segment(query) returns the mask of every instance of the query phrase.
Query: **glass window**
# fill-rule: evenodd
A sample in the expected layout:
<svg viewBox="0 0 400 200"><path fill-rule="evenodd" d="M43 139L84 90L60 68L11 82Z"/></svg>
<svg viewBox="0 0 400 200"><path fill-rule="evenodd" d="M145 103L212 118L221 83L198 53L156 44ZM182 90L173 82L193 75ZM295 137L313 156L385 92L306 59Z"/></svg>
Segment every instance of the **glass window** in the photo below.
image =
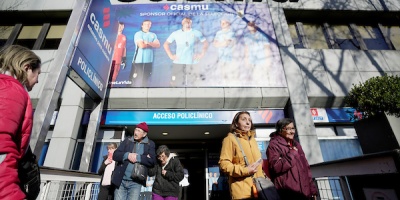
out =
<svg viewBox="0 0 400 200"><path fill-rule="evenodd" d="M309 47L312 49L328 49L328 45L323 31L323 27L321 25L313 24L303 24L303 28L309 44Z"/></svg>
<svg viewBox="0 0 400 200"><path fill-rule="evenodd" d="M359 26L358 24L358 30L364 42L369 50L388 50L389 48L385 41L384 37L383 36L378 27L366 26Z"/></svg>
<svg viewBox="0 0 400 200"><path fill-rule="evenodd" d="M318 137L329 137L336 136L335 132L334 127L330 126L331 127L316 127L316 132Z"/></svg>
<svg viewBox="0 0 400 200"><path fill-rule="evenodd" d="M320 142L321 150L324 162L330 161L347 158L359 156L361 156L363 153L360 145L358 139L320 139L319 142Z"/></svg>
<svg viewBox="0 0 400 200"><path fill-rule="evenodd" d="M340 126L336 127L337 131L337 135L340 136L357 136L356 132L353 126Z"/></svg>
<svg viewBox="0 0 400 200"><path fill-rule="evenodd" d="M97 139L121 139L123 130L106 129L103 129L99 130L99 131Z"/></svg>
<svg viewBox="0 0 400 200"><path fill-rule="evenodd" d="M256 139L261 138L270 140L268 139L270 138L269 135L276 130L274 129L276 128L271 128L273 127L269 128L257 128L256 131Z"/></svg>
<svg viewBox="0 0 400 200"><path fill-rule="evenodd" d="M45 160L45 156L46 157L49 145L49 141L46 141L43 145L41 153L39 158L38 163L39 166L43 166Z"/></svg>
<svg viewBox="0 0 400 200"><path fill-rule="evenodd" d="M32 49L36 40L38 37L41 30L42 26L23 26L23 27L20 33L17 38L16 43L17 44Z"/></svg>
<svg viewBox="0 0 400 200"><path fill-rule="evenodd" d="M396 50L400 50L400 27L398 26L385 26L386 30L386 34L385 32L386 38L387 36Z"/></svg>
<svg viewBox="0 0 400 200"><path fill-rule="evenodd" d="M66 25L52 25L49 30L43 43L41 49L58 49L58 48L66 27Z"/></svg>
<svg viewBox="0 0 400 200"><path fill-rule="evenodd" d="M15 26L0 26L0 46L6 45L5 44L10 36L12 31L14 27Z"/></svg>
<svg viewBox="0 0 400 200"><path fill-rule="evenodd" d="M346 25L332 25L331 27L333 31L336 42L342 50L343 49L348 49L359 50L359 45L358 43L353 36L348 26Z"/></svg>
<svg viewBox="0 0 400 200"><path fill-rule="evenodd" d="M78 139L76 145L75 144L75 149L74 154L72 159L71 168L73 170L79 170L81 158L83 151L84 144L84 140L82 139Z"/></svg>
<svg viewBox="0 0 400 200"><path fill-rule="evenodd" d="M293 44L295 48L304 48L304 47L301 40L300 41L300 37L298 35L297 29L295 24L289 24L289 30L292 40Z"/></svg>

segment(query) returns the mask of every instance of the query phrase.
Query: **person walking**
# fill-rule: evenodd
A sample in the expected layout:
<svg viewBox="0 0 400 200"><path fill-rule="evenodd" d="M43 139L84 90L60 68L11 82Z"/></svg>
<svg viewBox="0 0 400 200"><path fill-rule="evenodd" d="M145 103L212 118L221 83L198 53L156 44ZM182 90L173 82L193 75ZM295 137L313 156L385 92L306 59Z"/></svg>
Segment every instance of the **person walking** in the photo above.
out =
<svg viewBox="0 0 400 200"><path fill-rule="evenodd" d="M258 147L258 145L255 139L255 129L249 112L245 111L242 111L237 113L234 117L230 127L230 131L223 140L222 145L219 162L220 170L229 177L229 185L231 197L233 199L255 199L252 192L253 178L264 177L264 175L259 160L261 157L261 153ZM246 165L242 149L248 161L249 165Z"/></svg>
<svg viewBox="0 0 400 200"><path fill-rule="evenodd" d="M169 149L166 145L160 145L156 151L158 162L153 168L149 170L149 176L155 176L155 179L152 190L152 194L153 200L178 200L179 194L179 182L184 178L184 174L183 169L179 160L175 153L171 153Z"/></svg>
<svg viewBox="0 0 400 200"><path fill-rule="evenodd" d="M20 189L18 174L18 163L27 151L29 147L30 137L32 129L33 112L30 98L28 93L38 81L38 77L41 72L41 59L32 51L27 48L18 45L4 46L0 50L0 142L0 199L5 200L18 200L25 199L27 195Z"/></svg>
<svg viewBox="0 0 400 200"><path fill-rule="evenodd" d="M115 187L111 183L111 177L113 172L115 168L115 162L112 158L114 152L117 148L117 144L115 143L110 143L107 145L108 155L104 156L104 159L101 166L98 171L98 174L102 175L99 193L98 196L98 200L110 200L114 199L114 191Z"/></svg>
<svg viewBox="0 0 400 200"><path fill-rule="evenodd" d="M146 185L146 181L142 182L132 179L131 175L134 168L134 163L140 163L148 168L152 168L156 162L155 143L147 137L149 129L146 123L142 122L136 126L133 136L126 138L120 145L113 154L113 158L117 163L113 174L112 181L116 188L115 190L114 197L115 200L124 200L139 199L141 187Z"/></svg>
<svg viewBox="0 0 400 200"><path fill-rule="evenodd" d="M282 200L290 200L294 199L299 200L303 200L316 199L317 193L317 189L312 179L310 167L300 144L300 143L293 139L295 134L294 120L287 118L283 118L276 123L276 131L270 134L271 139L266 152L269 165L269 171L272 179Z"/></svg>

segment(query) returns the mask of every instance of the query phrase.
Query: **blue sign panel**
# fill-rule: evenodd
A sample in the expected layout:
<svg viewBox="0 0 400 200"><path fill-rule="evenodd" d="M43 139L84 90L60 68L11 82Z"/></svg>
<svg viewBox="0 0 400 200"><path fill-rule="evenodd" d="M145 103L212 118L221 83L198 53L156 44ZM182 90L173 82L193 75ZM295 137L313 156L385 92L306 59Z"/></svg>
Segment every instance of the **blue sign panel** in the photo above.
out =
<svg viewBox="0 0 400 200"><path fill-rule="evenodd" d="M361 113L357 112L354 108L326 108L326 112L328 116L329 122L354 122L355 120L355 118L360 117Z"/></svg>
<svg viewBox="0 0 400 200"><path fill-rule="evenodd" d="M102 125L135 125L139 123L144 121L150 125L198 125L227 124L231 124L233 118L238 111L190 111L186 110L172 111L114 111L111 110L103 112L102 121ZM257 111L249 111L252 118L253 124L261 124L276 123L280 119L284 117L283 110L259 110Z"/></svg>
<svg viewBox="0 0 400 200"><path fill-rule="evenodd" d="M106 0L93 0L86 17L84 24L83 24L77 48L71 63L71 67L80 77L83 81L75 79L78 77L71 77L81 88L85 90L90 88L94 93L98 95L98 98L104 98L105 91L107 84L108 77L112 61L112 55L116 38L118 25L114 20L110 20L111 13L110 12L110 2ZM85 91L85 92L89 93L91 92Z"/></svg>

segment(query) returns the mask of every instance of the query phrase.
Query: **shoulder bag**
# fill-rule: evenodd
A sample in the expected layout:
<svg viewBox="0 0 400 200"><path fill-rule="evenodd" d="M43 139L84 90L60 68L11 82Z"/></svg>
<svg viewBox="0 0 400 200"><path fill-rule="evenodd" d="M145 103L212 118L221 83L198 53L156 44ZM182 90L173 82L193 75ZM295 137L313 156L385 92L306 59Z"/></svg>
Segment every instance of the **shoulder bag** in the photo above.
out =
<svg viewBox="0 0 400 200"><path fill-rule="evenodd" d="M145 186L148 174L148 168L140 163L139 162L135 162L137 163L134 163L134 166L131 174L131 178L135 181L136 181L141 184ZM136 145L137 143L135 141L133 149L133 153L136 153Z"/></svg>
<svg viewBox="0 0 400 200"><path fill-rule="evenodd" d="M31 200L35 200L39 194L40 192L40 171L37 160L36 161L36 156L32 151L30 147L28 147L27 151L18 164L18 174L20 182L20 186L21 190L25 193L26 197L26 199Z"/></svg>
<svg viewBox="0 0 400 200"><path fill-rule="evenodd" d="M253 194L254 197L263 200L280 200L279 194L278 193L272 181L264 174L264 177L259 177L257 178L253 177L253 183L254 183L252 188ZM249 164L247 158L244 152L240 142L237 137L236 135L235 137L236 139L243 155L247 167Z"/></svg>

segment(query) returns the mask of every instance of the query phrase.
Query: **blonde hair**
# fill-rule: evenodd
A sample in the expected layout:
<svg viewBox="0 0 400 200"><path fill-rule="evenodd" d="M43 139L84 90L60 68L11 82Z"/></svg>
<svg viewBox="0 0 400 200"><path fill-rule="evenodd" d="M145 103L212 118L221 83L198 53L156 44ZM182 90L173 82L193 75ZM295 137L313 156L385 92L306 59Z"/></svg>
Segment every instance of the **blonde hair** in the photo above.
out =
<svg viewBox="0 0 400 200"><path fill-rule="evenodd" d="M9 46L5 46L0 49L0 73L3 74L8 72L18 80L21 84L25 84L27 81L27 73L24 66L28 65L28 68L34 70L41 67L41 60L34 52L27 48L19 45L11 45Z"/></svg>

